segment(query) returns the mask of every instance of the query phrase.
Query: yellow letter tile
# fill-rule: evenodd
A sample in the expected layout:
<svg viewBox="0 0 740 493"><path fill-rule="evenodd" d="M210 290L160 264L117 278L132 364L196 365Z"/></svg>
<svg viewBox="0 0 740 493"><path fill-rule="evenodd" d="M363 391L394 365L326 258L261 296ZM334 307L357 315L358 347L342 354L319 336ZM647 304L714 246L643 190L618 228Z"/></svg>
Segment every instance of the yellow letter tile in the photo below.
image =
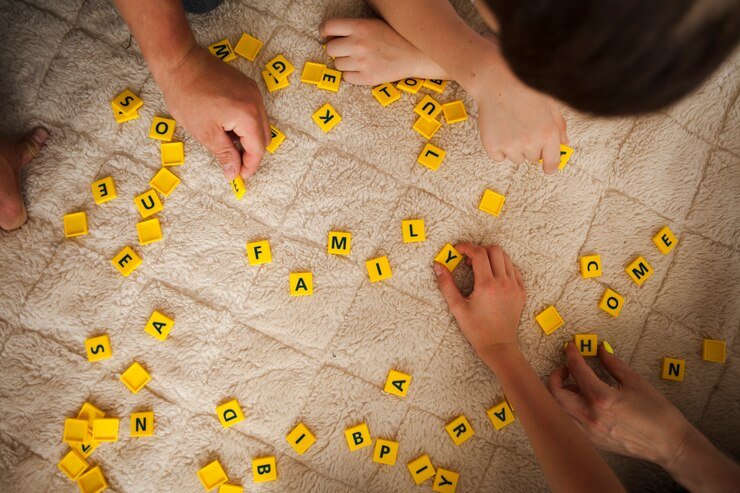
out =
<svg viewBox="0 0 740 493"><path fill-rule="evenodd" d="M244 182L241 176L237 176L236 178L230 181L230 184L235 197L239 200L241 200L245 194L246 190Z"/></svg>
<svg viewBox="0 0 740 493"><path fill-rule="evenodd" d="M102 204L116 198L117 194L113 178L109 176L100 180L93 182L91 186L93 197L96 204Z"/></svg>
<svg viewBox="0 0 740 493"><path fill-rule="evenodd" d="M321 78L318 84L318 88L326 90L333 92L338 92L342 76L342 72L341 71L328 68L325 68L321 76Z"/></svg>
<svg viewBox="0 0 740 493"><path fill-rule="evenodd" d="M215 56L225 62L230 62L236 59L236 56L232 47L228 39L227 38L213 44L208 47L209 51Z"/></svg>
<svg viewBox="0 0 740 493"><path fill-rule="evenodd" d="M150 128L149 137L153 139L162 140L167 142L171 141L175 130L176 124L175 120L162 117L154 117Z"/></svg>
<svg viewBox="0 0 740 493"><path fill-rule="evenodd" d="M266 64L266 70L275 78L279 80L285 79L294 72L294 66L282 55L278 55Z"/></svg>
<svg viewBox="0 0 740 493"><path fill-rule="evenodd" d="M493 425L496 430L500 430L515 421L514 415L508 401L505 400L494 406L487 411L487 414Z"/></svg>
<svg viewBox="0 0 740 493"><path fill-rule="evenodd" d="M146 324L144 331L150 335L161 341L165 340L174 326L175 321L162 313L155 310L150 317Z"/></svg>
<svg viewBox="0 0 740 493"><path fill-rule="evenodd" d="M351 249L351 233L331 231L328 235L327 251L329 254L349 256Z"/></svg>
<svg viewBox="0 0 740 493"><path fill-rule="evenodd" d="M111 261L112 265L125 277L127 277L142 263L141 259L131 247L125 246Z"/></svg>
<svg viewBox="0 0 740 493"><path fill-rule="evenodd" d="M505 201L505 196L488 189L486 189L479 204L479 209L491 215L498 216L501 211Z"/></svg>
<svg viewBox="0 0 740 493"><path fill-rule="evenodd" d="M438 116L442 111L442 105L429 95L425 95L419 102L414 109L415 113L424 118L431 121L436 121Z"/></svg>
<svg viewBox="0 0 740 493"><path fill-rule="evenodd" d="M197 474L202 484L206 491L210 491L228 480L228 478L223 468L218 460L216 460L200 469Z"/></svg>
<svg viewBox="0 0 740 493"><path fill-rule="evenodd" d="M179 184L180 180L177 176L168 169L164 167L162 167L149 182L151 187L166 197L170 195Z"/></svg>
<svg viewBox="0 0 740 493"><path fill-rule="evenodd" d="M609 288L608 287L605 291L599 304L600 308L609 314L614 317L618 316L624 304L624 299L621 295L614 291Z"/></svg>
<svg viewBox="0 0 740 493"><path fill-rule="evenodd" d="M680 382L684 380L685 366L685 360L665 357L663 358L662 373L662 378L666 380Z"/></svg>
<svg viewBox="0 0 740 493"><path fill-rule="evenodd" d="M677 239L668 226L664 226L653 238L653 241L662 254L666 254L670 253L677 243L679 241Z"/></svg>
<svg viewBox="0 0 740 493"><path fill-rule="evenodd" d="M427 142L417 159L418 163L434 171L438 169L446 155L447 152Z"/></svg>
<svg viewBox="0 0 740 493"><path fill-rule="evenodd" d="M374 447L373 460L374 462L392 466L396 463L399 445L398 442L381 439L377 439Z"/></svg>
<svg viewBox="0 0 740 493"><path fill-rule="evenodd" d="M459 446L474 435L474 431L464 415L461 415L449 423L444 427L452 439L455 445Z"/></svg>
<svg viewBox="0 0 740 493"><path fill-rule="evenodd" d="M441 123L437 120L429 120L423 117L419 117L412 128L427 139L431 139L441 126Z"/></svg>
<svg viewBox="0 0 740 493"><path fill-rule="evenodd" d="M427 454L425 454L407 464L408 469L416 485L420 484L432 477L435 476L436 472Z"/></svg>
<svg viewBox="0 0 740 493"><path fill-rule="evenodd" d="M381 105L385 107L401 98L401 95L397 88L393 84L389 83L385 83L379 85L372 89L372 94Z"/></svg>
<svg viewBox="0 0 740 493"><path fill-rule="evenodd" d="M246 246L247 255L249 264L252 266L271 263L272 262L271 251L269 243L269 240L263 240L247 243Z"/></svg>
<svg viewBox="0 0 740 493"><path fill-rule="evenodd" d="M303 455L311 446L317 440L311 432L303 423L299 423L286 437L286 440L296 452L299 455Z"/></svg>
<svg viewBox="0 0 740 493"><path fill-rule="evenodd" d="M630 278L639 286L643 284L653 273L653 269L642 256L638 256L632 263L627 266L625 270Z"/></svg>
<svg viewBox="0 0 740 493"><path fill-rule="evenodd" d="M144 193L134 198L134 203L143 219L153 215L161 211L164 207L158 195L154 190L150 189Z"/></svg>
<svg viewBox="0 0 740 493"><path fill-rule="evenodd" d="M228 428L244 420L243 412L237 400L233 399L216 407L216 413L220 422L224 428Z"/></svg>
<svg viewBox="0 0 740 493"><path fill-rule="evenodd" d="M437 255L434 260L439 263L444 265L451 273L463 258L462 254L457 251L451 244L447 243Z"/></svg>
<svg viewBox="0 0 740 493"><path fill-rule="evenodd" d="M464 121L468 119L468 117L463 101L457 100L443 105L443 109L445 120L448 125Z"/></svg>
<svg viewBox="0 0 740 493"><path fill-rule="evenodd" d="M273 76L266 70L262 72L262 76L266 86L269 92L271 93L276 91L290 86L290 82L288 78L278 79Z"/></svg>
<svg viewBox="0 0 740 493"><path fill-rule="evenodd" d="M597 254L595 255L584 256L580 258L580 267L582 278L586 278L599 277L602 275L602 269L600 255Z"/></svg>
<svg viewBox="0 0 740 493"><path fill-rule="evenodd" d="M409 78L399 81L396 85L397 89L399 89L412 94L416 94L421 88L423 83L422 79L416 78Z"/></svg>
<svg viewBox="0 0 740 493"><path fill-rule="evenodd" d="M403 397L407 394L412 378L412 376L395 370L390 370L385 384L384 391L387 393Z"/></svg>
<svg viewBox="0 0 740 493"><path fill-rule="evenodd" d="M140 245L144 245L159 241L163 238L159 219L155 217L151 219L145 220L137 223L137 231Z"/></svg>
<svg viewBox="0 0 740 493"><path fill-rule="evenodd" d="M371 283L373 283L387 279L392 277L392 270L388 259L386 256L384 256L366 261L366 267L369 277Z"/></svg>
<svg viewBox="0 0 740 493"><path fill-rule="evenodd" d="M153 436L155 427L154 413L151 411L144 412L132 413L130 419L131 419L130 428L130 436L134 437Z"/></svg>
<svg viewBox="0 0 740 493"><path fill-rule="evenodd" d="M331 105L327 103L315 112L311 117L314 121L324 133L328 132L340 122L342 118L338 113Z"/></svg>
<svg viewBox="0 0 740 493"><path fill-rule="evenodd" d="M161 163L163 167L183 165L184 161L184 147L183 142L177 141L171 142L162 142L160 146L161 156Z"/></svg>
<svg viewBox="0 0 740 493"><path fill-rule="evenodd" d="M88 360L92 362L108 359L112 356L112 351L108 334L99 336L86 339L85 343L85 347Z"/></svg>
<svg viewBox="0 0 740 493"><path fill-rule="evenodd" d="M253 459L252 463L253 479L254 483L260 483L277 480L278 476L275 456L269 456L267 457Z"/></svg>
<svg viewBox="0 0 740 493"><path fill-rule="evenodd" d="M702 356L703 360L718 363L724 363L726 359L726 345L725 341L718 340L704 339L703 344Z"/></svg>
<svg viewBox="0 0 740 493"><path fill-rule="evenodd" d="M443 93L445 88L448 83L449 82L445 80L427 79L423 82L422 86L427 89L431 90L438 93Z"/></svg>
<svg viewBox="0 0 740 493"><path fill-rule="evenodd" d="M595 334L575 334L574 337L574 341L578 350L582 356L596 356L598 348L598 336Z"/></svg>
<svg viewBox="0 0 740 493"><path fill-rule="evenodd" d="M370 433L366 423L362 423L354 427L347 428L345 431L345 437L350 450L352 452L372 444Z"/></svg>
<svg viewBox="0 0 740 493"><path fill-rule="evenodd" d="M130 89L126 89L111 101L113 109L126 115L136 111L143 106L144 102L134 93Z"/></svg>
<svg viewBox="0 0 740 493"><path fill-rule="evenodd" d="M270 144L265 149L272 154L274 154L279 146L282 144L286 137L278 128L271 124L270 126L271 134L271 139Z"/></svg>
<svg viewBox="0 0 740 493"><path fill-rule="evenodd" d="M459 473L458 473L440 468L437 471L435 480L432 489L433 491L441 493L455 493L459 478Z"/></svg>
<svg viewBox="0 0 740 493"><path fill-rule="evenodd" d="M300 272L298 273L290 273L289 278L289 287L291 296L309 296L313 294L312 272Z"/></svg>
<svg viewBox="0 0 740 493"><path fill-rule="evenodd" d="M425 224L423 219L414 219L410 220L402 220L402 235L404 243L425 242Z"/></svg>

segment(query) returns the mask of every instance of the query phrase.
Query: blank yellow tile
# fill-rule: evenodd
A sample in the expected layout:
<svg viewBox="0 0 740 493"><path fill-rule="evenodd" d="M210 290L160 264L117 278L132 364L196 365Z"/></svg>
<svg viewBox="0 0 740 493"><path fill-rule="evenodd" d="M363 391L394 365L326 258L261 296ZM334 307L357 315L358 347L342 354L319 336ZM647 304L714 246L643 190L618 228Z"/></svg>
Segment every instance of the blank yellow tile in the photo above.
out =
<svg viewBox="0 0 740 493"><path fill-rule="evenodd" d="M88 470L77 479L77 483L81 493L100 493L107 489L108 485L100 467L101 466L96 466Z"/></svg>
<svg viewBox="0 0 740 493"><path fill-rule="evenodd" d="M161 156L161 163L163 167L183 165L184 161L184 146L183 142L177 141L173 141L171 142L162 142L160 146Z"/></svg>
<svg viewBox="0 0 740 493"><path fill-rule="evenodd" d="M448 124L452 124L468 120L468 116L463 101L457 100L442 105L446 123Z"/></svg>
<svg viewBox="0 0 740 493"><path fill-rule="evenodd" d="M301 77L301 82L316 85L322 80L322 76L327 65L307 61L305 62Z"/></svg>
<svg viewBox="0 0 740 493"><path fill-rule="evenodd" d="M157 217L137 223L137 232L140 245L145 245L159 241L163 238L160 221Z"/></svg>
<svg viewBox="0 0 740 493"><path fill-rule="evenodd" d="M74 450L70 450L57 465L57 466L70 480L75 481L80 477L89 466L86 460Z"/></svg>
<svg viewBox="0 0 740 493"><path fill-rule="evenodd" d="M135 362L121 374L120 379L132 393L137 394L151 379L150 374L139 363Z"/></svg>
<svg viewBox="0 0 740 493"><path fill-rule="evenodd" d="M244 493L244 488L243 486L227 484L228 483L224 483L219 486L218 493Z"/></svg>
<svg viewBox="0 0 740 493"><path fill-rule="evenodd" d="M65 237L69 238L72 237L87 235L88 231L87 216L85 212L74 213L66 214L63 219Z"/></svg>
<svg viewBox="0 0 740 493"><path fill-rule="evenodd" d="M486 188L479 204L479 209L491 215L498 216L502 210L505 200L505 196L502 195L489 189Z"/></svg>
<svg viewBox="0 0 740 493"><path fill-rule="evenodd" d="M214 460L214 461L200 469L197 473L198 477L206 491L210 491L228 480L226 473L218 460Z"/></svg>
<svg viewBox="0 0 740 493"><path fill-rule="evenodd" d="M423 117L419 117L414 124L412 128L428 140L431 139L441 126L441 123L437 120L429 120Z"/></svg>
<svg viewBox="0 0 740 493"><path fill-rule="evenodd" d="M724 363L726 359L726 345L725 341L718 340L704 339L703 344L702 356L703 360L718 363Z"/></svg>
<svg viewBox="0 0 740 493"><path fill-rule="evenodd" d="M150 181L149 183L151 187L166 197L169 196L180 183L180 178L163 166Z"/></svg>
<svg viewBox="0 0 740 493"><path fill-rule="evenodd" d="M69 443L81 443L88 439L89 422L85 419L66 418L64 423L63 436L63 441Z"/></svg>
<svg viewBox="0 0 740 493"><path fill-rule="evenodd" d="M129 113L124 113L116 109L111 104L114 118L117 123L120 124L137 119L141 116L139 115L138 111L132 111Z"/></svg>
<svg viewBox="0 0 740 493"><path fill-rule="evenodd" d="M120 424L119 418L101 418L93 421L92 434L92 439L97 442L114 442L118 440L118 435Z"/></svg>
<svg viewBox="0 0 740 493"><path fill-rule="evenodd" d="M535 317L536 322L540 325L544 333L548 335L564 325L564 321L557 310L554 306L549 306Z"/></svg>
<svg viewBox="0 0 740 493"><path fill-rule="evenodd" d="M250 61L254 61L258 55L263 45L263 43L258 39L246 33L243 33L234 48L234 52Z"/></svg>

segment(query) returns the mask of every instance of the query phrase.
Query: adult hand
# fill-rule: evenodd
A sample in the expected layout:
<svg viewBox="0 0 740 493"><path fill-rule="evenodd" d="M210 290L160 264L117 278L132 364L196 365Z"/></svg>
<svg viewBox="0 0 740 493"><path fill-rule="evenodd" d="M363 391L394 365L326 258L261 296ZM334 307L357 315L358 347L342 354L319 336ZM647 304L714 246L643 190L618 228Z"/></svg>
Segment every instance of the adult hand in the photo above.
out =
<svg viewBox="0 0 740 493"><path fill-rule="evenodd" d="M514 347L518 349L516 332L525 301L526 293L521 275L506 252L499 245L477 246L464 242L454 247L461 253L467 256L466 262L472 266L475 278L473 291L467 298L461 294L447 268L438 263L433 264L440 290L457 322L460 329L482 359L499 349Z"/></svg>
<svg viewBox="0 0 740 493"><path fill-rule="evenodd" d="M603 365L616 381L617 385L612 387L598 377L582 357L575 344L571 342L566 347L566 364L552 372L549 378L548 387L553 396L584 430L596 446L605 450L654 462L668 468L681 451L683 444L693 428L680 411L642 377L616 356L610 353L600 344L598 354ZM565 383L569 376L573 377L575 384Z"/></svg>
<svg viewBox="0 0 740 493"><path fill-rule="evenodd" d="M159 81L169 110L175 119L218 158L225 176L230 180L240 175L245 178L255 173L271 137L269 125L261 94L255 81L211 54L203 48L194 44L179 64ZM227 132L233 132L238 138L244 153L239 151Z"/></svg>

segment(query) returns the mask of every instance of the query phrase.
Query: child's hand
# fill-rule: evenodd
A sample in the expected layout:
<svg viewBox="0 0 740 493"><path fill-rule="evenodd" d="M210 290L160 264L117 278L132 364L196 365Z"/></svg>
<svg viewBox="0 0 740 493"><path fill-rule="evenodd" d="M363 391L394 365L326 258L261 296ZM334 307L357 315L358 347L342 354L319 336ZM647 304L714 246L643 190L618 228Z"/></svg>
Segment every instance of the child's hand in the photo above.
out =
<svg viewBox="0 0 740 493"><path fill-rule="evenodd" d="M555 370L549 377L548 388L559 403L581 426L597 447L617 453L651 461L667 468L680 452L684 441L693 428L680 411L676 408L658 391L620 359L606 351L602 344L598 350L601 362L617 382L618 386L612 387L598 378L580 354L572 341L566 348L566 365ZM576 385L565 383L569 375L573 376Z"/></svg>
<svg viewBox="0 0 740 493"><path fill-rule="evenodd" d="M216 57L203 48L194 46L179 65L163 80L159 81L168 107L173 117L213 154L217 157L227 178L232 179L239 175L246 177L256 172L270 138L270 129L261 94L255 81ZM228 131L234 132L239 138L244 152L240 153L228 135Z"/></svg>
<svg viewBox="0 0 740 493"><path fill-rule="evenodd" d="M498 54L498 47L492 44L493 53L491 58L480 63L480 70L472 80L461 83L469 91L478 104L478 125L484 147L491 158L497 162L507 159L516 164L526 161L536 163L542 158L544 173L551 174L557 172L560 161L560 144L567 144L566 124L554 100L531 89L518 80Z"/></svg>
<svg viewBox="0 0 740 493"><path fill-rule="evenodd" d="M525 301L525 289L521 275L512 262L508 254L498 245L483 247L465 243L456 246L459 252L467 256L466 263L472 266L475 278L473 292L466 298L460 292L454 282L451 273L439 263L433 264L439 286L451 312L455 317L460 329L482 359L500 349L517 348L516 331Z"/></svg>

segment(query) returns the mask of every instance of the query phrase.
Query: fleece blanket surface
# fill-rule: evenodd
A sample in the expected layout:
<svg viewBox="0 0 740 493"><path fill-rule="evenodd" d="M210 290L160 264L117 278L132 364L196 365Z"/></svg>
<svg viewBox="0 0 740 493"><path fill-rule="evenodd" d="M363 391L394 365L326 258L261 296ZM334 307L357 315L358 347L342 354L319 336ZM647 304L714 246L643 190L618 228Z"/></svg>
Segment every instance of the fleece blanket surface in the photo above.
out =
<svg viewBox="0 0 740 493"><path fill-rule="evenodd" d="M740 365L736 335L740 324L740 58L736 52L696 93L661 113L637 118L597 119L564 108L574 153L568 167L547 178L534 166L491 162L480 145L474 102L453 83L438 100L463 100L471 117L466 122L444 126L431 141L448 152L443 165L434 172L415 163L425 141L411 129L419 93L382 108L367 89L343 83L337 94L299 82L304 61L332 62L323 54L317 26L331 16L371 17L372 12L358 0L230 0L209 14L189 18L202 45L250 33L265 43L254 63L240 57L232 65L259 81L271 120L288 138L247 184L245 199L237 201L213 157L179 126L174 137L185 144L185 165L173 169L182 181L159 213L164 239L139 247L133 197L143 192L160 165L159 143L147 137L152 117L168 115L162 96L113 4L105 0L0 0L0 134L13 139L38 123L51 129L49 144L24 173L23 184L30 220L23 228L0 237L0 491L77 491L56 466L69 447L61 441L65 418L74 418L85 401L121 420L119 441L101 444L87 460L101 468L112 492L203 492L196 471L218 458L232 482L252 491L310 492L431 492L431 481L415 487L405 463L426 453L435 466L460 473L458 491L538 491L547 488L519 421L496 432L485 412L505 398L499 384L462 337L436 287L431 261L447 242L467 241L503 244L523 273L528 295L518 335L528 361L543 379L562 362L562 343L578 333L595 333L672 401L723 450L737 459L740 454ZM672 489L671 479L649 463L606 456L630 490ZM350 453L343 430L365 422L372 436L400 443L395 467L372 462L372 446ZM297 67L289 88L268 95L260 74L266 61L281 53ZM137 119L119 126L112 117L110 99L128 86L146 101ZM109 262L124 246L133 246L144 262L129 278L122 277ZM85 339L108 333L114 357L91 364L85 356ZM65 240L61 217L76 210L88 213L89 235ZM297 423L305 423L318 441L299 457L284 438ZM153 379L135 395L118 378L135 360L149 371ZM250 461L265 456L277 457L278 481L254 484ZM152 437L132 438L129 432L131 413L153 410L157 427ZM154 309L176 320L169 337L162 343L143 330ZM246 241L270 240L273 263L250 267L245 258ZM226 430L218 423L215 406L237 398L246 418ZM93 202L90 183L109 175L114 178L119 198L99 206ZM313 272L314 296L290 297L287 284L290 272ZM343 116L342 123L325 135L310 118L327 101ZM348 258L326 254L328 231L352 232L352 251ZM387 255L394 277L373 285L368 281L365 260ZM382 392L390 368L413 376L405 399ZM443 425L464 414L476 434L458 448ZM728 345L725 365L701 360L703 338L721 339ZM553 304L566 324L549 336L537 326L533 317ZM631 281L623 269L642 254L655 272L640 288ZM686 360L684 382L668 382L659 378L663 356ZM597 303L608 286L627 299L617 319L600 310ZM424 218L426 242L402 243L401 220ZM485 188L507 196L498 218L476 208ZM600 253L603 276L581 279L578 258ZM674 250L663 256L651 239L665 225L680 239ZM477 30L484 29L468 1L456 5ZM464 263L454 271L460 284L470 290L473 277Z"/></svg>

